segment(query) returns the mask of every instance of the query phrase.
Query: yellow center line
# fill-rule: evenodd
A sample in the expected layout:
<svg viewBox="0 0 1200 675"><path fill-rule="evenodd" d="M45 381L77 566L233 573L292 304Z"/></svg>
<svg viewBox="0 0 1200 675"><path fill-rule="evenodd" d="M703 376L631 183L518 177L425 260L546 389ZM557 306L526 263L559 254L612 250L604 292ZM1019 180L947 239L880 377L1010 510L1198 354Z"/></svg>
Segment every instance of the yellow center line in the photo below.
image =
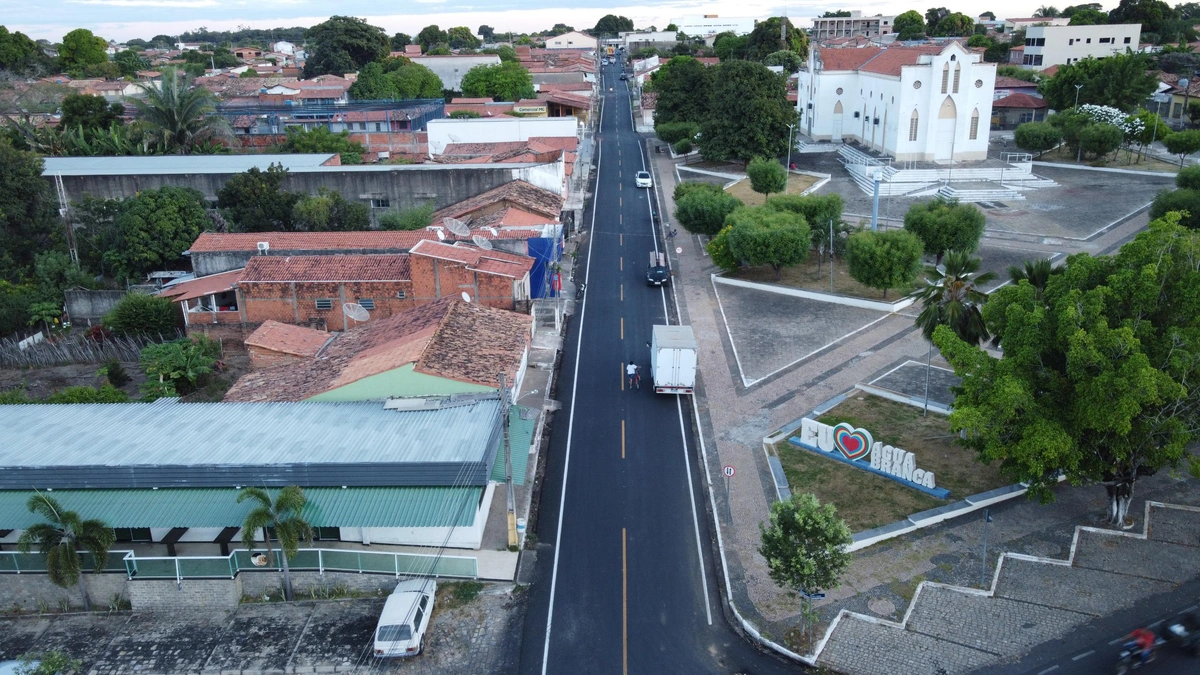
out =
<svg viewBox="0 0 1200 675"><path fill-rule="evenodd" d="M623 674L628 675L628 646L627 613L628 610L627 601L627 533L625 527L622 530L622 627L623 649Z"/></svg>
<svg viewBox="0 0 1200 675"><path fill-rule="evenodd" d="M626 450L625 431L625 422L623 419L621 422L621 453L622 459L624 459Z"/></svg>

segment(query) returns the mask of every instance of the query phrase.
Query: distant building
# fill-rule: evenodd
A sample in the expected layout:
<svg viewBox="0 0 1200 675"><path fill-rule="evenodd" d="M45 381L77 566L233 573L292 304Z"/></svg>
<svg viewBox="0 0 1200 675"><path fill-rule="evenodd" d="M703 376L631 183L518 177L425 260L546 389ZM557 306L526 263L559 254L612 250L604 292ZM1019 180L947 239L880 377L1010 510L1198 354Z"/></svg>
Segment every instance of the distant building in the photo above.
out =
<svg viewBox="0 0 1200 675"><path fill-rule="evenodd" d="M850 17L818 17L812 19L813 23L811 35L811 39L818 41L834 38L843 37L863 36L871 38L876 38L893 33L892 26L895 17L890 15L877 15L863 17L860 10L853 10Z"/></svg>
<svg viewBox="0 0 1200 675"><path fill-rule="evenodd" d="M707 14L705 15L691 15L676 19L672 19L678 30L689 36L705 36L725 32L732 32L739 35L744 35L753 31L756 22L754 18L734 17L721 17L715 14Z"/></svg>
<svg viewBox="0 0 1200 675"><path fill-rule="evenodd" d="M439 56L417 55L408 55L412 62L427 67L441 79L443 88L452 91L462 91L462 77L474 67L499 65L501 61L498 55L492 54L479 54L477 55L443 55Z"/></svg>
<svg viewBox="0 0 1200 675"><path fill-rule="evenodd" d="M1070 19L1065 17L1047 18L1043 17L1034 17L1030 18L1008 18L1003 21L1004 32L1009 33L1037 26L1066 26L1070 24Z"/></svg>
<svg viewBox="0 0 1200 675"><path fill-rule="evenodd" d="M1042 70L1053 65L1068 65L1085 58L1100 58L1123 53L1128 49L1137 51L1141 32L1141 24L1104 24L1098 25L1063 26L1033 26L1027 29L1021 65L1032 70Z"/></svg>
<svg viewBox="0 0 1200 675"><path fill-rule="evenodd" d="M551 37L546 39L546 49L579 49L595 51L598 47L598 42L596 38L588 34L576 31L574 31Z"/></svg>
<svg viewBox="0 0 1200 675"><path fill-rule="evenodd" d="M271 44L271 51L289 55L295 55L297 50L297 46L291 42L285 41L279 41Z"/></svg>

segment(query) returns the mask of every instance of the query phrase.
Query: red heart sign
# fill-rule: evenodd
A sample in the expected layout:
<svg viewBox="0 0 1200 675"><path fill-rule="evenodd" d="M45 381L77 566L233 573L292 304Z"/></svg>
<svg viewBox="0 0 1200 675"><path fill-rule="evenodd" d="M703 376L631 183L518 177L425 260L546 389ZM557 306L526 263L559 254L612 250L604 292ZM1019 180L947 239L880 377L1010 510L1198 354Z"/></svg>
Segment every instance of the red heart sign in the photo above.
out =
<svg viewBox="0 0 1200 675"><path fill-rule="evenodd" d="M835 445L842 454L849 460L857 460L867 455L873 444L872 436L867 430L853 427L846 423L840 423L834 427L833 433Z"/></svg>

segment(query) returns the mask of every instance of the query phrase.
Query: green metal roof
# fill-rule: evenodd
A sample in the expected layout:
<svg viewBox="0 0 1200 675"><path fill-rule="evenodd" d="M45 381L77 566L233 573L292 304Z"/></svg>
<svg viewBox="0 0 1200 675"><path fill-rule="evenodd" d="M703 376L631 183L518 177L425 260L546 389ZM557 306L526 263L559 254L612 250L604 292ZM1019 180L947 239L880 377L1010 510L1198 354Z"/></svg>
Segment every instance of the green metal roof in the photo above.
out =
<svg viewBox="0 0 1200 675"><path fill-rule="evenodd" d="M439 527L472 525L484 488L476 487L309 488L304 491L308 499L304 514L310 525L324 527ZM238 490L233 488L175 488L171 489L125 489L57 490L48 493L65 508L76 512L84 519L99 519L116 528L230 527L240 526L251 507L251 502L237 503ZM4 490L0 494L0 529L24 529L42 519L27 510L26 504L33 492Z"/></svg>
<svg viewBox="0 0 1200 675"><path fill-rule="evenodd" d="M537 411L532 409L519 406L511 406L509 412L509 431L511 447L513 451L512 464L514 485L524 485L526 476L529 453L537 423ZM502 445L497 452L490 479L494 481L503 482L505 478L505 463ZM527 410L531 419L522 419L522 412Z"/></svg>

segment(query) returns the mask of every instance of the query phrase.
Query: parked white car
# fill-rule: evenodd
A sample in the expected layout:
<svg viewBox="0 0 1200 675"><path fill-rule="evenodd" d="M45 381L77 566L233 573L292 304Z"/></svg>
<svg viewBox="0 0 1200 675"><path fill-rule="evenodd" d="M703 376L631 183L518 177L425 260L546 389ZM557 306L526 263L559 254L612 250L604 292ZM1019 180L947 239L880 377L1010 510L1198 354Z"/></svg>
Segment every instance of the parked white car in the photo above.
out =
<svg viewBox="0 0 1200 675"><path fill-rule="evenodd" d="M420 654L423 649L425 635L433 609L437 587L436 582L431 579L414 579L399 583L387 599L377 626L374 639L374 653L377 658L389 658L413 656Z"/></svg>
<svg viewBox="0 0 1200 675"><path fill-rule="evenodd" d="M638 171L635 176L635 185L639 188L648 188L652 187L652 181L651 174L646 171Z"/></svg>

